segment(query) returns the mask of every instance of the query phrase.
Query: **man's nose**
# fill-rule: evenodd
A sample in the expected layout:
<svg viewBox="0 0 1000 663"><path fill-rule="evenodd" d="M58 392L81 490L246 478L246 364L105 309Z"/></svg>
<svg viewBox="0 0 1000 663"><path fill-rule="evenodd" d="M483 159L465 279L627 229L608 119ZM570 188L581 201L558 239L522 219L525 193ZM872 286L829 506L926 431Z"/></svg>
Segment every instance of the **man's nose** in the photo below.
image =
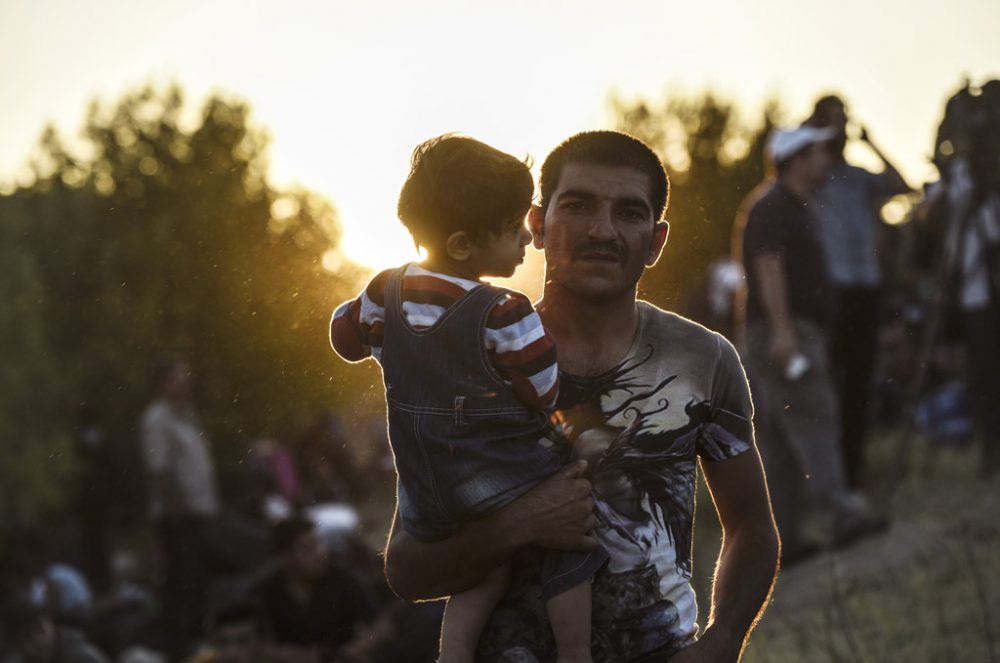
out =
<svg viewBox="0 0 1000 663"><path fill-rule="evenodd" d="M522 246L527 246L531 242L532 236L530 230L526 226L522 226L520 230L520 242Z"/></svg>
<svg viewBox="0 0 1000 663"><path fill-rule="evenodd" d="M601 206L596 212L592 218L589 227L589 234L591 238L604 241L615 239L616 233L612 217L612 211L610 206Z"/></svg>

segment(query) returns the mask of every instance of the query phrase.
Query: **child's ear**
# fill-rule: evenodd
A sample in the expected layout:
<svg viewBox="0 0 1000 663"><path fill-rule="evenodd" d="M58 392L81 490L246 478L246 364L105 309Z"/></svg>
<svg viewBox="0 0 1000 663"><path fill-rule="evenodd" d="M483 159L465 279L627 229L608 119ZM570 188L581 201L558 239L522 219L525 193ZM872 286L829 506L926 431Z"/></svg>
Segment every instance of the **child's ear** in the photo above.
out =
<svg viewBox="0 0 1000 663"><path fill-rule="evenodd" d="M533 204L528 214L528 226L532 236L532 244L534 248L540 250L544 249L544 221L545 213L543 209Z"/></svg>
<svg viewBox="0 0 1000 663"><path fill-rule="evenodd" d="M446 241L445 248L447 254L451 259L462 262L468 260L472 253L473 249L473 243L471 239L465 231L458 231L451 234Z"/></svg>

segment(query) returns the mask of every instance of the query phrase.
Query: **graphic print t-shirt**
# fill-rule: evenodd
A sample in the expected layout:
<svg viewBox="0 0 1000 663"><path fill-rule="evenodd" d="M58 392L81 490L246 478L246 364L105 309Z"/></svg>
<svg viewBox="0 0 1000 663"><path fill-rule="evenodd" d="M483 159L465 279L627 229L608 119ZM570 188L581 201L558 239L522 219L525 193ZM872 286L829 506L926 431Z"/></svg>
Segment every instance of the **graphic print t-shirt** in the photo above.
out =
<svg viewBox="0 0 1000 663"><path fill-rule="evenodd" d="M600 521L599 538L612 557L593 581L593 654L595 662L661 660L694 641L697 609L690 581L692 535L697 458L707 462L723 461L752 449L752 406L744 372L733 347L723 337L681 317L639 301L640 323L632 348L620 364L602 375L585 378L562 374L557 418L573 446L574 456L588 458ZM507 597L497 608L481 638L477 661L555 661L556 649L535 576L530 571L515 578Z"/></svg>

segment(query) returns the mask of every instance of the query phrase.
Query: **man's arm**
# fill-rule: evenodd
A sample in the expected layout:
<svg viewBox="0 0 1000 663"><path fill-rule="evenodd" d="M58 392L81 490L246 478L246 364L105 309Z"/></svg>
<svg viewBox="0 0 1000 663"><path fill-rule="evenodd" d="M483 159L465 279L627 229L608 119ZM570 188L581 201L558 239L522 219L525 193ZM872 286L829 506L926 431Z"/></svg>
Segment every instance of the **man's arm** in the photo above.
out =
<svg viewBox="0 0 1000 663"><path fill-rule="evenodd" d="M890 196L905 194L913 191L896 167L889 160L883 152L873 143L866 128L862 127L860 139L867 144L870 148L883 163L885 168L885 174L889 179L890 185L886 194Z"/></svg>
<svg viewBox="0 0 1000 663"><path fill-rule="evenodd" d="M699 641L671 659L671 663L716 662L738 661L750 633L761 616L775 581L778 565L779 541L772 513L763 470L756 448L724 461L702 461L702 467L723 528L723 542L714 579L711 609L706 630Z"/></svg>
<svg viewBox="0 0 1000 663"><path fill-rule="evenodd" d="M798 350L798 341L789 311L787 288L783 258L775 253L761 253L753 259L752 266L756 273L760 286L762 305L768 320L771 332L769 346L769 355L771 360L776 363L779 370L783 369Z"/></svg>
<svg viewBox="0 0 1000 663"><path fill-rule="evenodd" d="M479 584L491 570L508 561L520 547L528 545L567 550L594 550L598 544L592 530L596 525L590 483L581 477L586 467L585 461L578 461L565 467L513 502L481 519L470 522L449 538L433 542L418 541L399 526L398 506L389 535L385 557L387 579L394 592L402 598L412 601L434 599L467 590Z"/></svg>

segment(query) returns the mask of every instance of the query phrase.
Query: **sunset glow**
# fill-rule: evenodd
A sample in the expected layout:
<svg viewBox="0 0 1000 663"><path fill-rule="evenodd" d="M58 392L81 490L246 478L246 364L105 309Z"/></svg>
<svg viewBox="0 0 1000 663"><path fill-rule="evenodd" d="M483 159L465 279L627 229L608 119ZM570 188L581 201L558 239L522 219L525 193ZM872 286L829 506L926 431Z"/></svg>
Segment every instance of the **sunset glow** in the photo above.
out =
<svg viewBox="0 0 1000 663"><path fill-rule="evenodd" d="M96 11L100 19L85 37L75 26L93 18L94 7L64 0L34 3L5 3L0 12L0 100L6 112L0 131L0 181L21 179L32 147L47 119L71 137L82 123L89 98L110 99L144 82L181 84L194 102L218 88L246 100L271 136L271 178L279 185L299 183L331 199L344 226L343 246L351 259L376 268L415 257L412 243L395 217L395 202L414 145L445 131L462 131L518 155L530 154L538 162L560 140L577 131L607 125L606 98L612 90L626 97L695 94L707 88L739 103L755 123L765 100L779 96L790 118L801 118L817 94L838 89L915 186L935 175L926 158L945 97L968 75L975 80L1000 73L993 31L1000 22L999 3L974 0L919 8L901 0L872 4L853 0L836 7L779 0L763 3L666 3L650 1L555 3L324 3L304 1L248 4L231 0L158 4L105 0ZM962 30L942 30L962 15Z"/></svg>

